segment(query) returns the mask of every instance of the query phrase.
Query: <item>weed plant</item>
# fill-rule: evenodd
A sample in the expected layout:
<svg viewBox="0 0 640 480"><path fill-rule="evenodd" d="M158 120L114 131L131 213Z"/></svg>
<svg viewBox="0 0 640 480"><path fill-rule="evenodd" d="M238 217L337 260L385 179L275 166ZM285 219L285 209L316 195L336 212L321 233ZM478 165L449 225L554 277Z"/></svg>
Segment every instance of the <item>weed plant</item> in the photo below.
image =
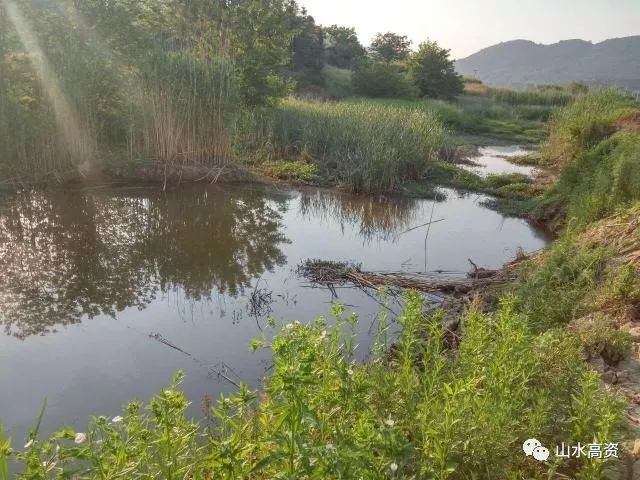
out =
<svg viewBox="0 0 640 480"><path fill-rule="evenodd" d="M383 318L368 363L354 363L356 315L345 315L343 307L334 307L333 328L322 318L306 326L296 322L281 328L274 337L253 341L252 348L268 347L273 355L273 368L260 395L242 385L236 394L221 398L201 423L185 418L188 401L178 389L180 377L145 405L134 402L125 407L121 417L93 419L84 434L65 428L45 439L32 432L24 448L11 449L11 440L0 441L0 475L6 478L6 461L17 461L24 469L19 478L215 478L242 479L355 478L522 479L565 474L596 480L606 466L605 460L551 461L547 463L532 461L522 453L522 442L533 435L550 447L560 442L610 442L618 440L621 406L617 399L598 385L597 378L583 367L578 344L568 335L553 329L539 336L531 333L526 317L517 313L512 299L505 299L496 315L487 315L473 308L467 316L460 348L455 354L444 349L442 313L425 317L423 301L417 293L406 293L404 313L398 319L401 329L395 347L389 352L390 324Z"/></svg>

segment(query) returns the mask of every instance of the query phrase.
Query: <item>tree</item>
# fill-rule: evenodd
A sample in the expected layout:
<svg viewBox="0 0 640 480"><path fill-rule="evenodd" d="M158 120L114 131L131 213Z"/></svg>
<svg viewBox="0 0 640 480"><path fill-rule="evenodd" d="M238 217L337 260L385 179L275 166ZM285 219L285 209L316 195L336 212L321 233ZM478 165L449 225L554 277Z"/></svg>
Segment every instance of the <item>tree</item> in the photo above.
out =
<svg viewBox="0 0 640 480"><path fill-rule="evenodd" d="M435 42L430 41L420 44L418 51L411 55L408 66L411 77L418 88L422 96L435 98L450 99L463 92L464 84L461 76L456 73L453 62L450 58L450 50L441 47Z"/></svg>
<svg viewBox="0 0 640 480"><path fill-rule="evenodd" d="M412 99L418 96L417 88L413 84L411 79L403 67L396 63L377 62L366 59L361 61L354 67L353 78L352 78L354 89L357 94L369 97L404 98Z"/></svg>
<svg viewBox="0 0 640 480"><path fill-rule="evenodd" d="M323 28L324 32L324 46L325 48L324 59L327 64L340 68L349 69L359 60L365 56L366 52L365 48L361 45L353 28L343 27L336 25Z"/></svg>
<svg viewBox="0 0 640 480"><path fill-rule="evenodd" d="M295 28L298 33L294 37L290 47L291 57L291 66L293 77L297 80L299 89L312 85L323 85L322 71L324 64L323 54L324 52L324 33L322 28L316 24L314 18L303 9L300 16L296 17L295 22Z"/></svg>
<svg viewBox="0 0 640 480"><path fill-rule="evenodd" d="M240 79L240 89L244 104L252 106L269 105L290 92L292 85L283 75L285 69L290 63L290 45L296 33L295 26L295 17L300 13L295 0L226 0L227 13L224 23L228 30L230 53L236 64Z"/></svg>
<svg viewBox="0 0 640 480"><path fill-rule="evenodd" d="M410 53L410 47L412 43L407 36L402 36L391 32L385 33L378 33L374 39L369 49L373 59L378 61L389 62L403 61L407 59Z"/></svg>

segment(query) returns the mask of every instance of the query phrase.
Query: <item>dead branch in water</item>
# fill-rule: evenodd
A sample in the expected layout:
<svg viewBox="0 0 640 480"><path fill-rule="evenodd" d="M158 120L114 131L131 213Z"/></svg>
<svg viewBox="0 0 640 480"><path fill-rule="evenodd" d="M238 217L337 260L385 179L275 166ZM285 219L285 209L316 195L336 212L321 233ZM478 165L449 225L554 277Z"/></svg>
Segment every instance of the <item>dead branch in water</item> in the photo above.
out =
<svg viewBox="0 0 640 480"><path fill-rule="evenodd" d="M505 279L499 275L499 271L476 268L476 272L470 272L466 278L458 278L446 280L434 278L433 274L409 274L402 272L363 272L360 265L346 262L337 262L308 259L297 267L297 273L315 284L331 287L350 283L361 288L377 288L385 286L403 289L412 289L427 293L439 293L453 295L458 294L462 295L467 294L476 289L494 283L503 283Z"/></svg>

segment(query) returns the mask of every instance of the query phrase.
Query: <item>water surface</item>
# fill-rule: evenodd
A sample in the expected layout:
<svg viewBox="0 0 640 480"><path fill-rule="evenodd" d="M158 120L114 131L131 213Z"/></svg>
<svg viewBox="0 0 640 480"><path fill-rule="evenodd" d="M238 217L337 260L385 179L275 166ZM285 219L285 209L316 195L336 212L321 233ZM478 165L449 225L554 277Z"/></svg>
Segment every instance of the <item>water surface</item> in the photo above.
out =
<svg viewBox="0 0 640 480"><path fill-rule="evenodd" d="M531 152L519 146L516 145L512 146L498 146L480 147L478 154L470 159L478 165L475 166L465 167L477 174L483 176L501 174L509 174L516 173L532 177L535 172L535 167L515 164L510 162L508 158L513 157L526 155Z"/></svg>
<svg viewBox="0 0 640 480"><path fill-rule="evenodd" d="M359 339L362 356L369 346L369 330L380 307L367 293L351 288L337 288L337 299L326 289L312 288L294 272L298 263L308 258L355 261L365 270L414 272L444 270L461 274L468 270L468 257L480 266L496 267L513 257L518 247L530 252L544 247L546 237L522 220L506 218L480 205L484 197L446 191L446 202L392 198L359 197L316 189L290 190L238 186L182 189L164 194L153 188L110 188L24 193L0 198L0 379L0 416L9 434L20 440L33 424L43 398L49 399L44 431L65 424L82 430L91 415L117 415L122 404L134 398L145 399L167 384L173 372L182 368L186 373L184 389L194 402L193 413L198 414L198 402L206 395L213 397L235 388L216 373L257 386L270 362L266 352L248 353L247 344L260 333L269 314L282 322L307 321L328 312L332 302L339 302L360 313ZM257 305L249 301L254 291L260 291L265 301ZM429 228L412 228L441 218Z"/></svg>

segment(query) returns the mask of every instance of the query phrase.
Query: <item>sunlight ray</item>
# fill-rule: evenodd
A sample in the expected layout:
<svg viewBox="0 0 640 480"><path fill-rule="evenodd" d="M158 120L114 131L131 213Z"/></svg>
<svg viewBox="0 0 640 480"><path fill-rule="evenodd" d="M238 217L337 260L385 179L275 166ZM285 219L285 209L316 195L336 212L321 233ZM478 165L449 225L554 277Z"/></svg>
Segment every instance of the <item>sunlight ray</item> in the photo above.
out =
<svg viewBox="0 0 640 480"><path fill-rule="evenodd" d="M82 173L87 172L91 169L92 161L97 152L97 148L94 138L88 129L83 127L78 114L71 106L62 89L54 72L41 47L37 38L19 6L13 0L3 0L2 4L12 25L25 49L40 83L53 108L57 126L64 139L71 157L74 163Z"/></svg>

